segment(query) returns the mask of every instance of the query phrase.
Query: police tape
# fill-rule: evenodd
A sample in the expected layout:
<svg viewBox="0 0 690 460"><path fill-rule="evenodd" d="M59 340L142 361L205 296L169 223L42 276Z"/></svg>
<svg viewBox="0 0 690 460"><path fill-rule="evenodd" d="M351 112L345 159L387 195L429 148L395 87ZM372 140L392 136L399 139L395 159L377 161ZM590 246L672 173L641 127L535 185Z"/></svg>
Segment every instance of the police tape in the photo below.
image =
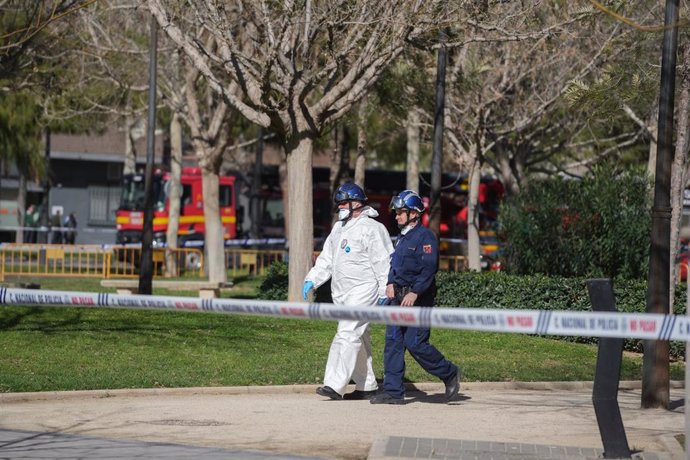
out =
<svg viewBox="0 0 690 460"><path fill-rule="evenodd" d="M430 327L491 332L503 332L545 335L626 338L690 341L690 317L647 313L583 312L536 310L504 310L459 308L379 306L339 306L330 304L234 299L136 295L35 290L1 287L0 292L0 305L12 305L66 307L124 308L222 313L304 319L337 320L353 320L412 327Z"/></svg>

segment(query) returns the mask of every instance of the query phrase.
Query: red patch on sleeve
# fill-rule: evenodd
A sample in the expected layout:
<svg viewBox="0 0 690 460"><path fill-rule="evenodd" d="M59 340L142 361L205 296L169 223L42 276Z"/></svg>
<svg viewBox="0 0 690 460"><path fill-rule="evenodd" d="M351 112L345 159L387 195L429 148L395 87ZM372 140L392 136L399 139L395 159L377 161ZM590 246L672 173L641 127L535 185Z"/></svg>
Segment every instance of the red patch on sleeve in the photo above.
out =
<svg viewBox="0 0 690 460"><path fill-rule="evenodd" d="M427 254L431 254L432 252L432 246L430 245L423 245L423 252Z"/></svg>

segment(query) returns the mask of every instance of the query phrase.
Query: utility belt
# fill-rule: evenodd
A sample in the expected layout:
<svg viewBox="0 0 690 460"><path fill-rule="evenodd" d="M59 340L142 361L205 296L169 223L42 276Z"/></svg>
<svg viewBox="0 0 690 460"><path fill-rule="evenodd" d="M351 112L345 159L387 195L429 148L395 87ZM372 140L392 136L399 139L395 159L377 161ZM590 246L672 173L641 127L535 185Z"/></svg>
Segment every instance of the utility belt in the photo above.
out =
<svg viewBox="0 0 690 460"><path fill-rule="evenodd" d="M418 293L418 296L415 305L424 306L431 306L434 304L435 286L433 285L423 293ZM411 286L404 286L397 284L393 284L394 290L395 300L398 305L402 302L402 300L411 290Z"/></svg>
<svg viewBox="0 0 690 460"><path fill-rule="evenodd" d="M411 291L411 286L403 286L396 284L394 284L394 292L396 300L397 300L399 304L405 296L406 295Z"/></svg>

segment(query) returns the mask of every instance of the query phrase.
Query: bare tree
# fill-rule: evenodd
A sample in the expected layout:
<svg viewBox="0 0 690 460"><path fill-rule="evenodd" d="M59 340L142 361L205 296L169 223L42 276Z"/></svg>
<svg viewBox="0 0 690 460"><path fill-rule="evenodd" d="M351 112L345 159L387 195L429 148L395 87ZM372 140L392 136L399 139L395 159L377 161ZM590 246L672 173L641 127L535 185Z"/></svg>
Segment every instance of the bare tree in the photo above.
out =
<svg viewBox="0 0 690 460"><path fill-rule="evenodd" d="M264 2L185 2L169 0L149 0L148 5L161 27L184 51L212 88L245 118L276 133L282 141L286 153L289 186L288 221L289 258L289 300L298 300L303 279L312 262L313 239L311 170L313 142L327 126L342 117L367 91L388 64L400 54L407 40L439 25L439 1L403 0L392 2L372 2L365 0L350 2ZM180 28L180 6L194 12L193 16L216 41L217 49L209 50L197 37ZM243 47L237 40L240 36L252 46ZM240 89L241 97L236 96L235 87Z"/></svg>
<svg viewBox="0 0 690 460"><path fill-rule="evenodd" d="M197 69L187 63L185 73L186 78L185 91L187 107L186 115L187 123L191 130L192 142L197 160L202 172L202 183L204 202L205 248L209 269L209 281L224 283L228 280L225 268L224 239L219 204L219 176L224 152L230 143L228 126L229 118L229 107L223 99L216 99L209 93ZM205 96L200 98L200 91Z"/></svg>
<svg viewBox="0 0 690 460"><path fill-rule="evenodd" d="M191 143L202 170L204 193L205 234L205 247L209 256L209 278L213 281L226 282L224 250L224 237L218 202L218 175L224 151L229 141L229 109L222 99L215 99L198 72L180 52L179 47L164 36L158 48L159 102L172 113L170 126L171 150L171 177L167 191L170 205L166 235L166 277L178 274L176 253L180 211L182 152L182 120L189 127L192 135ZM143 96L148 88L146 76L135 68L144 68L148 60L147 21L143 20L150 12L131 0L111 0L99 3L97 8L83 10L82 17L86 32L84 40L89 55L95 64L94 78L101 78L103 84L121 88L125 104L111 106L112 115L123 117L126 142L125 171L134 173L135 155L134 144L138 135L137 128L141 110L145 108L146 102ZM194 29L209 48L214 46L214 40L201 29ZM185 18L183 27L195 27ZM131 66L132 62L139 62L140 66Z"/></svg>
<svg viewBox="0 0 690 460"><path fill-rule="evenodd" d="M620 34L620 24L598 23L594 29L588 19L596 15L595 11L574 5L564 8L548 7L536 2L518 3L485 4L479 11L471 10L465 23L469 26L448 45L454 48L449 101L447 110L449 138L461 168L469 172L470 187L468 203L468 252L470 269L480 270L479 217L478 190L482 170L493 170L498 174L509 194L517 193L531 174L538 172L554 173L557 169L553 165L564 159L563 150L573 140L585 122L576 112L564 110L566 94L575 80L583 79L599 69L603 62L623 52L614 45Z"/></svg>
<svg viewBox="0 0 690 460"><path fill-rule="evenodd" d="M148 27L145 18L145 12L135 0L104 0L78 12L79 21L75 36L77 44L71 52L77 68L83 69L83 84L87 83L107 94L107 98L95 91L84 92L80 106L84 112L97 111L105 114L111 119L116 118L121 120L125 141L125 156L124 173L135 173L136 152L135 147L136 141L146 135L142 116L146 109L147 101L148 82L146 72L140 72L148 64Z"/></svg>

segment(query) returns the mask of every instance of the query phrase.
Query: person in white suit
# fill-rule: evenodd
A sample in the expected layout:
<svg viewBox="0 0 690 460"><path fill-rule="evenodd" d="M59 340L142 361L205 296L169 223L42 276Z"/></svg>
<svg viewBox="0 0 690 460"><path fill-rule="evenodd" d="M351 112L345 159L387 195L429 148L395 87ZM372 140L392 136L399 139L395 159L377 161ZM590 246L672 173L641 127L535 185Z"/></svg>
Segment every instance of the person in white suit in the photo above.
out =
<svg viewBox="0 0 690 460"><path fill-rule="evenodd" d="M366 205L367 198L362 188L349 182L339 186L334 195L334 201L338 208L338 220L333 227L314 266L305 277L303 292L304 301L308 299L309 292L331 279L331 292L334 304L346 306L376 305L386 300L386 287L393 245L386 227L376 220L379 212ZM340 320L330 348L324 376L324 385L317 388L316 393L334 400L356 400L369 399L377 393L378 387L372 365L371 341L368 322L352 320ZM356 385L354 392L344 394L351 379Z"/></svg>

